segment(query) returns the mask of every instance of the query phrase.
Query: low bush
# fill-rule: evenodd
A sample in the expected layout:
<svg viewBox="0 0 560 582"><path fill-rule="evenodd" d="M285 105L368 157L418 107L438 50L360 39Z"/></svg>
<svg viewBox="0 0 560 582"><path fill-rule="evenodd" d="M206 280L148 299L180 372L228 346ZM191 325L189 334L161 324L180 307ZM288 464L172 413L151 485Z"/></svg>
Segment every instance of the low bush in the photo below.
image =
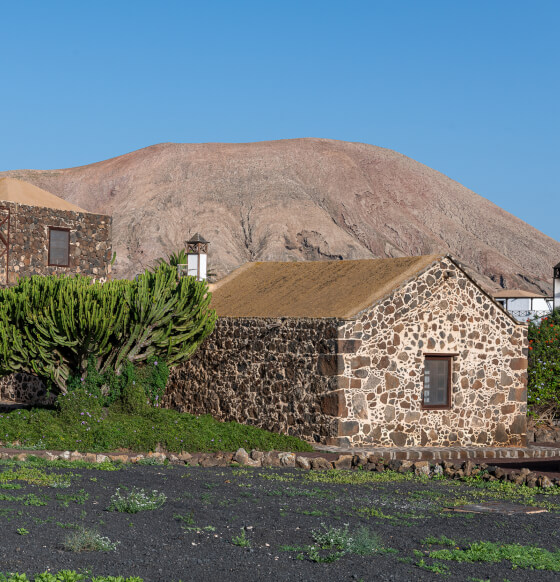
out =
<svg viewBox="0 0 560 582"><path fill-rule="evenodd" d="M134 365L130 362L125 362L119 374L111 369L101 373L96 369L94 358L90 357L86 373L81 375L70 375L67 384L67 393L87 394L91 398L95 398L100 405L115 405L125 411L137 413L146 409L146 405L160 407L169 375L169 368L165 362L151 356L146 363ZM64 400L65 395L61 394L58 398Z"/></svg>

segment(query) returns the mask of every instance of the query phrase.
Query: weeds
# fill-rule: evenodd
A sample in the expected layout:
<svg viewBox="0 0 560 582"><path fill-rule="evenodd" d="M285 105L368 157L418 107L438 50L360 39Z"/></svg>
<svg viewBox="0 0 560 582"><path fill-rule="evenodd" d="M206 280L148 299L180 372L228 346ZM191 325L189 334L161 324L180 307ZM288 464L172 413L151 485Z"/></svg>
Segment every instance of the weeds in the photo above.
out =
<svg viewBox="0 0 560 582"><path fill-rule="evenodd" d="M381 483L411 481L417 478L411 473L402 474L391 471L385 471L381 473L370 471L349 471L328 470L324 471L309 471L304 475L304 480L313 482L337 484L360 485L370 483Z"/></svg>
<svg viewBox="0 0 560 582"><path fill-rule="evenodd" d="M250 540L246 537L246 533L245 529L242 529L240 534L239 535L232 538L232 544L241 547L246 548L250 548L251 546Z"/></svg>
<svg viewBox="0 0 560 582"><path fill-rule="evenodd" d="M89 551L112 551L116 549L118 542L114 543L110 541L107 537L102 536L96 531L84 528L81 529L68 535L65 539L63 546L65 550L74 552Z"/></svg>
<svg viewBox="0 0 560 582"><path fill-rule="evenodd" d="M147 491L143 489L133 488L123 493L119 487L111 498L110 506L106 509L110 511L114 511L130 513L136 513L140 511L151 510L157 509L163 505L167 499L166 495L155 490Z"/></svg>
<svg viewBox="0 0 560 582"><path fill-rule="evenodd" d="M0 473L0 484L9 485L9 482L19 480L30 484L53 487L59 487L66 488L71 485L71 480L75 475L73 473L62 475L54 473L49 474L37 467L31 466L22 466ZM10 488L6 486L2 488Z"/></svg>
<svg viewBox="0 0 560 582"><path fill-rule="evenodd" d="M441 537L429 536L425 538L421 541L422 544L431 545L435 545L450 546L452 547L457 546L457 542L449 538L444 535L439 536Z"/></svg>
<svg viewBox="0 0 560 582"><path fill-rule="evenodd" d="M0 494L0 501L20 502L27 506L44 506L48 504L45 498L39 498L36 494L31 493L31 494L20 495L18 496L6 494Z"/></svg>
<svg viewBox="0 0 560 582"><path fill-rule="evenodd" d="M186 515L176 514L172 517L175 519L189 526L195 525L194 514L192 511L190 513Z"/></svg>
<svg viewBox="0 0 560 582"><path fill-rule="evenodd" d="M498 563L502 561L509 561L514 568L545 570L560 572L560 550L553 552L534 546L525 546L518 544L497 544L493 542L482 542L472 542L466 549L446 549L430 551L429 556L436 559L460 562L475 562Z"/></svg>
<svg viewBox="0 0 560 582"><path fill-rule="evenodd" d="M0 573L0 582L84 582L89 579L89 576L69 570L62 570L57 573L51 573L46 571L41 574L37 574L30 579L24 574L4 574ZM119 576L95 576L91 578L91 582L143 582L142 578L134 576L126 578Z"/></svg>
<svg viewBox="0 0 560 582"><path fill-rule="evenodd" d="M56 495L56 499L60 501L60 505L63 507L68 507L71 501L77 504L83 505L89 498L89 494L84 491L82 488L79 492L72 494L62 494L60 493Z"/></svg>
<svg viewBox="0 0 560 582"><path fill-rule="evenodd" d="M299 559L307 558L311 561L319 563L328 563L336 561L346 554L353 554L362 556L366 556L378 553L385 553L393 551L383 547L380 540L379 536L362 526L353 533L349 532L349 525L345 524L343 528L329 527L321 523L322 530L312 530L311 534L315 544L306 546L296 557ZM323 550L331 550L331 553L324 553Z"/></svg>
<svg viewBox="0 0 560 582"><path fill-rule="evenodd" d="M444 564L437 562L433 564L427 564L423 557L415 564L419 567L427 571L439 574L445 574L449 572L449 567Z"/></svg>

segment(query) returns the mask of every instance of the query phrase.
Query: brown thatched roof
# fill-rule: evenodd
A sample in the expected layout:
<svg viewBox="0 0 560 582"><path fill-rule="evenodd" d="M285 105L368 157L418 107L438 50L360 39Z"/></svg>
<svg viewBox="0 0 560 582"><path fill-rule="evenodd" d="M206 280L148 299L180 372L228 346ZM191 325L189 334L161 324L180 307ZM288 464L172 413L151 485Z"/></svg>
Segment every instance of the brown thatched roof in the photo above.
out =
<svg viewBox="0 0 560 582"><path fill-rule="evenodd" d="M15 202L19 204L44 207L68 211L87 213L87 211L27 182L12 178L4 178L0 180L0 200L3 201Z"/></svg>
<svg viewBox="0 0 560 582"><path fill-rule="evenodd" d="M263 262L247 263L216 284L212 286L212 306L220 317L271 317L348 318L358 313L440 258L440 254L427 256L386 259L301 262Z"/></svg>
<svg viewBox="0 0 560 582"><path fill-rule="evenodd" d="M546 296L538 293L524 290L516 289L508 289L510 290L505 290L494 292L493 295L494 298L545 298Z"/></svg>

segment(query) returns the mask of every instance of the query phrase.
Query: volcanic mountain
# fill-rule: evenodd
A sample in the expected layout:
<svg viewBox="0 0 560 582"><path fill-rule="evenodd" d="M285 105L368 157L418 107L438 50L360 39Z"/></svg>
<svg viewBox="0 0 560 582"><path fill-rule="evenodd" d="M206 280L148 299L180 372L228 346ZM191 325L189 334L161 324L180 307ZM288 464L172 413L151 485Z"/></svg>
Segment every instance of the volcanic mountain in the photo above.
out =
<svg viewBox="0 0 560 582"><path fill-rule="evenodd" d="M158 144L122 156L81 167L49 171L19 170L0 173L0 177L9 176L25 180L89 211L113 215L113 245L116 252L115 277L130 277L152 265L154 260L180 248L197 231L210 241L209 263L218 278L247 261L347 259L437 254L448 252L465 264L486 288L514 288L550 292L552 267L560 260L560 243L442 174L394 151L366 144L322 139L294 139L259 143Z"/></svg>

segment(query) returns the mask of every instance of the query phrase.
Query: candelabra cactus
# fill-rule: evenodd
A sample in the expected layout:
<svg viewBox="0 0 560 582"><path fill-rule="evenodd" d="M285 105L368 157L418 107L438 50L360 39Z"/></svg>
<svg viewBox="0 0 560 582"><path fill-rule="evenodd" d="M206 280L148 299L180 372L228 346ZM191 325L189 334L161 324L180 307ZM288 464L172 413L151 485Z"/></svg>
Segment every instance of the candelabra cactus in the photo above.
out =
<svg viewBox="0 0 560 582"><path fill-rule="evenodd" d="M198 346L213 331L216 315L209 306L211 298L206 282L190 277L177 278L176 268L162 263L154 271L147 271L134 281L118 280L100 283L82 275L21 278L15 287L0 290L0 372L6 374L19 371L36 375L47 381L56 391L65 393L68 376L86 372L89 357L94 356L97 371L102 372L112 369L118 372L126 361L139 365L153 356L172 366L188 359Z"/></svg>

